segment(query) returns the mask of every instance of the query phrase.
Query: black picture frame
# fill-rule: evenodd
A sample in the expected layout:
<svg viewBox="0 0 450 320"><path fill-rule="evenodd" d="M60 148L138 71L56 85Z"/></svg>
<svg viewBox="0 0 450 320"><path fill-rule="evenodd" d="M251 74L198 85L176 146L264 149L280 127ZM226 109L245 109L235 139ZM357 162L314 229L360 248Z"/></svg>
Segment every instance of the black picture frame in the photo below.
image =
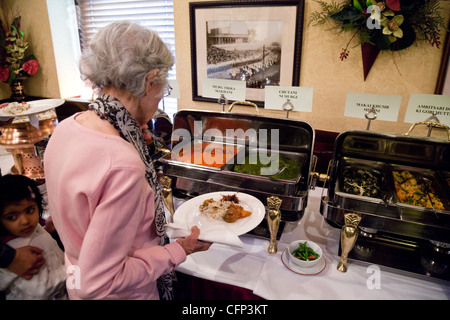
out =
<svg viewBox="0 0 450 320"><path fill-rule="evenodd" d="M444 43L444 47L440 66L439 70L438 77L435 89L435 94L450 95L450 70L449 72L450 64L450 32L447 32L446 37ZM450 30L450 21L447 29Z"/></svg>
<svg viewBox="0 0 450 320"><path fill-rule="evenodd" d="M192 91L193 101L218 102L218 100L201 96L201 82L205 77L217 79L217 74L208 76L209 70L220 70L224 68L207 68L219 64L208 64L207 57L211 61L212 53L208 49L209 44L214 41L244 41L238 44L234 43L234 47L243 49L226 52L234 52L233 72L226 71L230 77L239 77L247 82L246 100L255 103L260 107L264 107L264 85L299 86L300 76L304 8L305 0L281 0L277 1L269 0L236 0L232 1L194 2L189 2L191 42ZM248 52L257 52L245 49L255 44L254 38L265 38L255 34L267 32L267 39L279 37L281 41L274 41L265 50L265 44L261 50L261 59L267 57L267 61L264 61L263 68L259 68L260 64L254 69L256 59L241 60L241 54ZM208 32L208 26L225 22L242 24L242 20L248 27L247 39L228 39L223 31L235 27L210 27L211 32ZM261 77L261 69L267 70L271 76ZM217 50L222 53L222 48L227 43L220 43L221 47ZM281 28L282 32L275 32L276 28ZM220 73L219 78L227 80ZM262 20L269 15L271 19ZM251 27L255 25L262 25L263 27ZM276 58L278 47L280 52ZM216 42L215 47L219 47ZM239 54L239 58L234 58Z"/></svg>

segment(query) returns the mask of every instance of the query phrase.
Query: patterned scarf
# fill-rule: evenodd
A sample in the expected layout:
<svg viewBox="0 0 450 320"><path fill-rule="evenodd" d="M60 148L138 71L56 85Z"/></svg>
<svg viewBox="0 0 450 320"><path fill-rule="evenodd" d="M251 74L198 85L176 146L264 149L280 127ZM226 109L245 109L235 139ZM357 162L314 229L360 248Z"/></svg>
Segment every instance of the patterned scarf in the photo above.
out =
<svg viewBox="0 0 450 320"><path fill-rule="evenodd" d="M166 222L165 215L164 206L161 194L161 187L158 181L149 150L144 140L142 132L136 122L126 108L117 100L114 97L101 93L97 99L89 105L89 109L93 110L100 118L108 120L119 132L124 139L134 145L145 165L146 171L145 176L148 182L155 194L155 222L159 245L164 246L170 242L165 232L164 226ZM172 282L175 276L174 271L161 276L157 281L157 286L161 300L173 300L173 291Z"/></svg>

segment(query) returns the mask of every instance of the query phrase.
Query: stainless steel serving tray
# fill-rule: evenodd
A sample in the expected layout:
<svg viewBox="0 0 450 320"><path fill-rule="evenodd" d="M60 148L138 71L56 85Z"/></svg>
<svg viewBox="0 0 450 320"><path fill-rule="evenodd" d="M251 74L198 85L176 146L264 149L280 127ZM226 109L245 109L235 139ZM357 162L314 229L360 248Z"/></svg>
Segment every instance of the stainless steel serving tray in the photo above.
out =
<svg viewBox="0 0 450 320"><path fill-rule="evenodd" d="M438 176L438 172L429 169L406 166L402 165L397 165L393 164L389 166L390 170L389 175L390 180L390 184L393 188L393 202L399 206L403 206L422 211L429 209L418 205L409 204L401 201L398 196L397 192L395 191L393 173L395 171L399 172L406 171L410 172L413 176L415 180L426 179L425 183L428 183L433 190L428 191L435 194L441 201L443 203L444 209L440 209L434 208L431 210L444 214L450 214L450 202L448 198L450 194L444 192L445 186L441 184Z"/></svg>
<svg viewBox="0 0 450 320"><path fill-rule="evenodd" d="M327 195L322 196L321 213L329 223L337 227L342 227L344 223L344 214L348 212L355 212L361 214L362 218L359 227L404 236L450 243L450 212L446 205L446 210L439 210L401 203L396 196L392 175L392 169L408 169L433 181L434 186L438 189L444 201L448 202L449 193L448 186L443 185L441 176L445 176L446 168L450 168L450 142L438 139L420 137L402 136L390 134L365 131L350 131L342 134L336 139L334 157L330 165ZM353 166L378 171L384 175L384 187L382 199L360 196L342 192L342 173L347 166Z"/></svg>
<svg viewBox="0 0 450 320"><path fill-rule="evenodd" d="M224 163L219 166L214 166L211 161L210 165L203 164L203 159L184 159L173 151L170 153L165 154L157 160L162 163L165 171L178 174L187 177L191 177L195 179L208 178L210 174L221 171L224 165ZM204 141L200 140L191 140L184 148L179 150L184 152L189 151L189 156L196 146ZM240 151L244 146L223 143L207 142L208 145L217 145L226 147L236 148L236 153ZM234 154L231 160L232 162L234 158Z"/></svg>
<svg viewBox="0 0 450 320"><path fill-rule="evenodd" d="M299 189L299 183L302 177L302 168L306 162L307 155L303 153L285 152L279 150L279 156L298 162L299 171L290 179L275 178L269 175L260 175L235 172L236 165L241 164L240 159L246 157L242 154L247 154L255 152L261 152L265 153L270 151L251 149L241 146L237 146L238 152L231 159L221 166L217 167L189 162L185 162L172 159L170 153L163 156L158 160L163 164L164 172L168 174L175 174L187 178L192 178L198 180L210 180L216 178L217 175L225 176L229 176L229 182L230 186L238 187L248 189L254 189L264 192L282 195L295 195ZM284 169L277 165L276 171ZM227 179L224 176L221 180Z"/></svg>
<svg viewBox="0 0 450 320"><path fill-rule="evenodd" d="M192 195L224 190L235 190L254 195L265 204L268 196L277 195L282 199L282 219L289 221L300 219L306 206L313 161L314 129L307 123L299 120L272 118L249 114L192 110L182 110L175 115L172 139L172 148L176 149L181 144L188 145L195 141L223 143L236 146L239 150L233 159L219 168L210 167L171 160L167 155L156 160L157 164L161 164L161 174L171 177L173 181L173 189ZM297 160L300 164L298 174L292 179L277 179L272 177L234 172L234 166L239 163L238 158L244 153L248 154L253 152L260 152L268 154L272 152L277 152L284 157Z"/></svg>
<svg viewBox="0 0 450 320"><path fill-rule="evenodd" d="M389 194L386 183L385 172L385 168L386 164L384 162L374 161L344 157L342 160L342 164L340 168L340 172L336 182L335 193L339 197L356 199L361 201L374 202L372 203L382 204L386 202ZM377 196L360 194L350 192L345 189L345 178L348 178L348 173L360 170L368 171L376 177L378 182L379 193Z"/></svg>
<svg viewBox="0 0 450 320"><path fill-rule="evenodd" d="M307 154L303 153L290 152L286 151L278 151L276 155L271 154L274 157L282 157L287 160L291 160L297 162L298 168L295 173L288 177L284 178L271 175L253 174L247 171L237 172L236 168L240 165L244 164L244 159L249 156L251 162L253 155L261 153L266 154L271 152L267 150L264 150L248 148L244 148L238 152L234 158L234 160L222 166L223 174L233 176L235 179L242 180L242 187L249 189L257 189L269 193L285 195L295 195L299 189L299 183L302 177L303 170L302 169L307 161ZM258 172L259 166L253 162L247 165ZM275 167L275 172L283 170L287 170L280 164Z"/></svg>

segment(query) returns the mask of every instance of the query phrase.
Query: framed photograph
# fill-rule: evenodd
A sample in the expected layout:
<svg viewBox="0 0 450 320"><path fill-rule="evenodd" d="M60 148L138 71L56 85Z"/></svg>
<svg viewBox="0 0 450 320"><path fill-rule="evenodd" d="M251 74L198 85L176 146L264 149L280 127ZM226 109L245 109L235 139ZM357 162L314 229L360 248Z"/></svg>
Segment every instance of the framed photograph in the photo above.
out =
<svg viewBox="0 0 450 320"><path fill-rule="evenodd" d="M450 95L450 74L449 70L450 66L450 32L447 32L446 38L444 44L444 48L441 62L435 91L435 94ZM449 27L450 29L450 22Z"/></svg>
<svg viewBox="0 0 450 320"><path fill-rule="evenodd" d="M193 100L200 101L217 102L217 100L202 96L202 82L204 78L246 81L246 101L255 102L259 107L264 107L264 89L266 85L293 86L299 86L304 4L304 0L251 0L243 1L190 2L191 52Z"/></svg>

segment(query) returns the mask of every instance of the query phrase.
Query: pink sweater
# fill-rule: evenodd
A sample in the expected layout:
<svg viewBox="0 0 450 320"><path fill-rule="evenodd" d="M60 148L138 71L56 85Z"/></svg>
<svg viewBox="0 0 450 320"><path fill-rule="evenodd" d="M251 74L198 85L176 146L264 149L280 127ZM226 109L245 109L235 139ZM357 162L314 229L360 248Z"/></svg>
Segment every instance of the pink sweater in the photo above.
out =
<svg viewBox="0 0 450 320"><path fill-rule="evenodd" d="M180 244L174 242L163 247L159 247L154 222L154 193L145 178L145 170L144 165L134 147L120 137L101 133L87 128L77 123L75 115L59 123L46 148L44 164L48 196L51 216L65 248L65 255L70 299L159 299L155 281L160 275L168 272L187 258Z"/></svg>

